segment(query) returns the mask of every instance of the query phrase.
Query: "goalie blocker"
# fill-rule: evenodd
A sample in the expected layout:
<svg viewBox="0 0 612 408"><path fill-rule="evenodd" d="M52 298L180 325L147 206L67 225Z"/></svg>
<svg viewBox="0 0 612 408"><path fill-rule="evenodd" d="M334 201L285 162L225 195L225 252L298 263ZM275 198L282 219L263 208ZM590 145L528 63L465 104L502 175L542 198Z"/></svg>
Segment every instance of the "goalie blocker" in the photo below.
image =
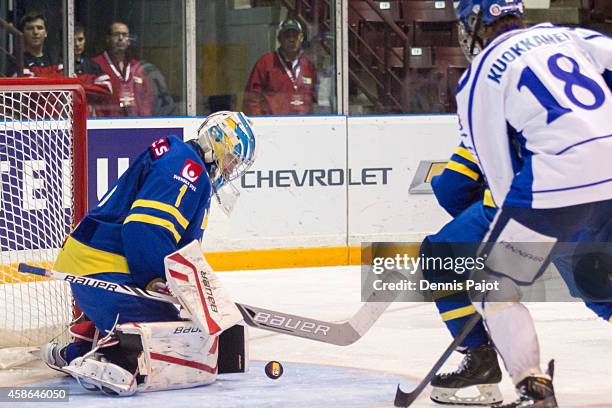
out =
<svg viewBox="0 0 612 408"><path fill-rule="evenodd" d="M236 324L242 320L242 315L225 290L221 285L219 280L203 256L199 242L196 240L177 251L165 257L164 261L167 285L183 307L189 314L195 324L207 334L216 334Z"/></svg>

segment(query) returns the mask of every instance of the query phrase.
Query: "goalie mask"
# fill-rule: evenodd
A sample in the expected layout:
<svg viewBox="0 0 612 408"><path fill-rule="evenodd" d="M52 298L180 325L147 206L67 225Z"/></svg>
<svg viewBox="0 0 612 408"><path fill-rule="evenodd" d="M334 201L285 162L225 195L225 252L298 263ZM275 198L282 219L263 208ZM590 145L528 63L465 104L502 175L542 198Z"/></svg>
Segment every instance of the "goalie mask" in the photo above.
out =
<svg viewBox="0 0 612 408"><path fill-rule="evenodd" d="M523 16L524 6L522 0L460 0L457 6L456 11L459 21L459 43L467 59L471 61L485 46L481 31L483 28L492 24L503 16L511 14L521 17Z"/></svg>
<svg viewBox="0 0 612 408"><path fill-rule="evenodd" d="M238 190L232 185L231 181L240 178L253 164L255 156L255 137L251 123L244 114L237 112L221 111L210 115L202 124L198 130L197 137L198 142L204 153L204 160L207 165L212 184L213 190L224 212L229 215L239 195Z"/></svg>

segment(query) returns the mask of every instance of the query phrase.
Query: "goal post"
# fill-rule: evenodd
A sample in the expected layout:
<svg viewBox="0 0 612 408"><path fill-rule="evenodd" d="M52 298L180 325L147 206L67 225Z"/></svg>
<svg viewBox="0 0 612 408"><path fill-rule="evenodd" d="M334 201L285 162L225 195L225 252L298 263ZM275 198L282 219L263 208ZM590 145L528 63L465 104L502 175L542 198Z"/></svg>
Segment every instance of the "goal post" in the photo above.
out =
<svg viewBox="0 0 612 408"><path fill-rule="evenodd" d="M66 236L84 215L87 208L86 101L84 90L77 79L58 77L46 78L0 78L0 305L0 348L38 346L59 336L63 340L68 340L66 327L72 316L72 299L68 284L23 275L17 272L18 262L26 262L51 267Z"/></svg>

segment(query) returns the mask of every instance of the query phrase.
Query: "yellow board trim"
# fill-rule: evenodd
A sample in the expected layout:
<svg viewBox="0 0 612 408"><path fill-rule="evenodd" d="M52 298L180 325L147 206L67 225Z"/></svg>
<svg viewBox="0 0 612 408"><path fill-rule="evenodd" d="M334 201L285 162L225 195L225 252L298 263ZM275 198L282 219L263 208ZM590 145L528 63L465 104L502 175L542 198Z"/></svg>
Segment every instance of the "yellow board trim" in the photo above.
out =
<svg viewBox="0 0 612 408"><path fill-rule="evenodd" d="M474 157L466 148L462 147L458 147L454 153L465 159L475 164L478 164Z"/></svg>
<svg viewBox="0 0 612 408"><path fill-rule="evenodd" d="M469 305L464 307L449 311L445 312L441 314L442 320L445 321L456 319L470 315L476 313L476 310L473 305Z"/></svg>
<svg viewBox="0 0 612 408"><path fill-rule="evenodd" d="M341 246L339 247L305 248L293 248L258 250L233 251L221 252L205 252L204 255L215 271L233 271L267 269L280 269L333 266L357 266L362 264L362 248L358 246ZM97 252L107 260L112 259L111 265L97 266L92 269L102 272L106 272L110 270L117 272L129 273L127 262L123 257L88 247L70 237L65 245L80 245L90 251L86 256L80 257L82 261L97 259ZM31 277L14 272L13 283L31 281ZM417 254L419 245L415 244L409 245L401 245L403 251ZM384 251L377 251L377 256L387 256L398 252L393 246L389 246L387 255ZM63 272L74 273L76 265L72 264L64 266L60 263ZM16 270L16 265L3 265L2 268ZM79 270L85 270L85 267L78 266ZM46 268L52 268L53 264L48 264ZM93 268L87 267L88 271Z"/></svg>
<svg viewBox="0 0 612 408"><path fill-rule="evenodd" d="M18 272L18 267L19 263L12 263L10 264L4 264L0 266L0 276L2 280L0 280L0 284L22 283L31 282L51 280L49 278L45 278L41 276L30 274L25 274ZM41 267L47 269L53 268L53 263L44 261L42 262L26 262L29 264L35 266Z"/></svg>
<svg viewBox="0 0 612 408"><path fill-rule="evenodd" d="M182 227L182 228L186 229L188 225L188 221L180 212L177 208L168 204L157 201L140 199L134 202L131 208L141 207L146 208L150 208L162 211L167 213L173 216ZM183 197L179 194L180 198ZM178 198L176 202L179 202Z"/></svg>
<svg viewBox="0 0 612 408"><path fill-rule="evenodd" d="M172 222L165 219L145 214L131 214L124 220L124 224L131 222L139 222L151 224L160 226L170 231L173 235L176 241L179 242L181 237L177 230L175 228Z"/></svg>
<svg viewBox="0 0 612 408"><path fill-rule="evenodd" d="M360 261L360 248L356 246L354 251L351 251L349 247L330 247L326 248L301 248L258 250L223 252L215 252L205 253L206 258L215 271L249 270L264 269L295 268L305 267L326 266L358 265Z"/></svg>
<svg viewBox="0 0 612 408"><path fill-rule="evenodd" d="M446 169L452 170L460 173L470 178L475 181L478 181L480 175L463 164L452 161L451 161L447 163Z"/></svg>

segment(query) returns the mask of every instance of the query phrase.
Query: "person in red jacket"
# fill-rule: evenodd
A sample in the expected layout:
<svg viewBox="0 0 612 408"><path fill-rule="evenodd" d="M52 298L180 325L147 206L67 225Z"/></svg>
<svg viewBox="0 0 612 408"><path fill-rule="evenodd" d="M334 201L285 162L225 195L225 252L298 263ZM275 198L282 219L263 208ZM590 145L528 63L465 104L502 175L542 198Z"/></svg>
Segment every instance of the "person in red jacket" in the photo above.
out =
<svg viewBox="0 0 612 408"><path fill-rule="evenodd" d="M280 46L277 51L266 53L255 63L246 86L243 105L243 111L249 115L275 115L308 114L313 113L313 107L316 103L316 92L317 76L314 65L310 60L303 55L302 44L304 37L301 24L292 18L282 22L279 27L278 36Z"/></svg>
<svg viewBox="0 0 612 408"><path fill-rule="evenodd" d="M92 58L92 61L99 65L104 72L109 75L112 86L112 94L107 103L99 105L96 109L97 116L104 117L151 116L152 98L152 89L148 77L144 74L141 62L130 57L128 50L131 42L129 28L125 23L115 22L110 25L107 35L107 48L103 53Z"/></svg>
<svg viewBox="0 0 612 408"><path fill-rule="evenodd" d="M82 84L87 94L88 110L88 117L100 116L96 112L96 107L107 103L112 94L112 87L109 75L103 72L99 65L94 62L85 55L86 41L85 27L77 22L74 29L74 42L75 74Z"/></svg>

